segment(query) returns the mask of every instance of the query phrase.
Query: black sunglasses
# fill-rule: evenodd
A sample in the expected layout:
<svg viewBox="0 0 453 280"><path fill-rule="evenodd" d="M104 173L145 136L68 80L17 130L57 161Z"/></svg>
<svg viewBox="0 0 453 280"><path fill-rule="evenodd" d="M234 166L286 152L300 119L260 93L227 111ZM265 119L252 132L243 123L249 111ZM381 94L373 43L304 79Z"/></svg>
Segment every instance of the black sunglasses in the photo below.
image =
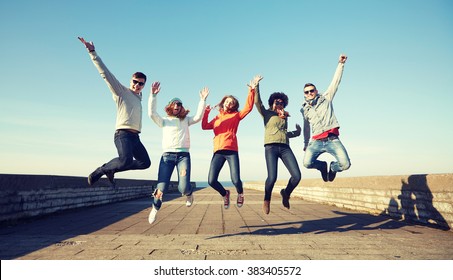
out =
<svg viewBox="0 0 453 280"><path fill-rule="evenodd" d="M277 101L276 100L275 105L279 106L279 105L283 106L285 104L283 102Z"/></svg>
<svg viewBox="0 0 453 280"><path fill-rule="evenodd" d="M305 94L311 93L314 93L315 91L315 89L310 89L312 90L304 91Z"/></svg>
<svg viewBox="0 0 453 280"><path fill-rule="evenodd" d="M182 106L182 103L180 102L175 102L174 104L180 107Z"/></svg>
<svg viewBox="0 0 453 280"><path fill-rule="evenodd" d="M133 84L139 84L137 85L142 86L146 83L142 82L136 80L132 80Z"/></svg>

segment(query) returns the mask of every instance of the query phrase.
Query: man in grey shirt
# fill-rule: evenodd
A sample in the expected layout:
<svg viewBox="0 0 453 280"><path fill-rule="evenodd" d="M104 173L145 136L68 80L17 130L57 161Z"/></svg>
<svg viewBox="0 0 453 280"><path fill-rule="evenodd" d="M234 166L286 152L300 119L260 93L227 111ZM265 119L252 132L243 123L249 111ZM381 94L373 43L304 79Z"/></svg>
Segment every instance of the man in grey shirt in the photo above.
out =
<svg viewBox="0 0 453 280"><path fill-rule="evenodd" d="M114 173L128 170L145 169L149 168L151 164L149 156L139 137L142 125L142 91L146 82L146 75L140 72L133 73L129 87L123 86L107 68L95 51L94 42L86 42L82 37L77 38L85 45L94 64L109 88L111 92L117 108L116 127L114 140L119 156L106 163L99 167L88 176L88 184L92 185L100 179L105 174L114 187L115 186L114 177Z"/></svg>
<svg viewBox="0 0 453 280"><path fill-rule="evenodd" d="M333 105L333 101L342 77L344 66L347 59L347 55L341 54L338 63L334 76L331 83L325 93L319 94L315 85L310 83L304 84L304 102L300 111L304 119L304 148L305 154L303 163L306 168L313 168L320 171L324 182L332 181L336 178L336 173L349 169L351 163L347 152L339 138L339 130L340 126L334 113ZM318 160L317 157L326 152L334 156L336 160L331 162L329 167L327 167L327 162ZM312 141L310 141L310 126L312 131Z"/></svg>

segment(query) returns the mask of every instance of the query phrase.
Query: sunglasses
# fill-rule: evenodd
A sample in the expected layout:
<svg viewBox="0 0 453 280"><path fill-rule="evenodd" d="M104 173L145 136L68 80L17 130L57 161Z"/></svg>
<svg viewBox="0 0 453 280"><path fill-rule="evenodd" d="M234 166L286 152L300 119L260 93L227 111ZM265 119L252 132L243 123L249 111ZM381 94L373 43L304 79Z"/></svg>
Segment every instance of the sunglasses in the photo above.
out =
<svg viewBox="0 0 453 280"><path fill-rule="evenodd" d="M312 93L316 92L315 91L315 89L311 89L311 90L304 91L305 94Z"/></svg>
<svg viewBox="0 0 453 280"><path fill-rule="evenodd" d="M144 84L146 83L135 80L132 80L132 81L134 85L137 84L140 86L144 86Z"/></svg>
<svg viewBox="0 0 453 280"><path fill-rule="evenodd" d="M276 100L275 105L279 106L283 106L285 104L283 102L277 101Z"/></svg>
<svg viewBox="0 0 453 280"><path fill-rule="evenodd" d="M177 106L181 107L182 105L182 103L180 102L175 102L174 104Z"/></svg>

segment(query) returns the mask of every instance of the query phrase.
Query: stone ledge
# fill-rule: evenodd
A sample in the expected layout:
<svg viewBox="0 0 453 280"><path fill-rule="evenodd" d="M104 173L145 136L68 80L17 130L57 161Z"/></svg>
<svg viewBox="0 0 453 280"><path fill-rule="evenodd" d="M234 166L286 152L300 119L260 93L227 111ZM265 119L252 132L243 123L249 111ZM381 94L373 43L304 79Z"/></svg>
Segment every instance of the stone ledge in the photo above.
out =
<svg viewBox="0 0 453 280"><path fill-rule="evenodd" d="M388 215L395 218L450 230L453 228L453 174L418 174L405 176L384 176L336 178L334 182L325 182L320 179L303 179L292 193L291 197L298 197L306 200L377 215ZM264 191L264 181L262 182L246 182L243 187ZM273 192L279 195L280 189L286 187L287 181L276 181Z"/></svg>
<svg viewBox="0 0 453 280"><path fill-rule="evenodd" d="M157 184L157 181L151 180L140 180L118 179L116 181L117 191L110 187L107 179L102 178L92 187L88 186L86 177L55 176L51 175L24 175L0 174L0 224L8 224L15 223L20 220L67 210L93 206L150 196ZM178 192L177 182L170 182L168 192Z"/></svg>

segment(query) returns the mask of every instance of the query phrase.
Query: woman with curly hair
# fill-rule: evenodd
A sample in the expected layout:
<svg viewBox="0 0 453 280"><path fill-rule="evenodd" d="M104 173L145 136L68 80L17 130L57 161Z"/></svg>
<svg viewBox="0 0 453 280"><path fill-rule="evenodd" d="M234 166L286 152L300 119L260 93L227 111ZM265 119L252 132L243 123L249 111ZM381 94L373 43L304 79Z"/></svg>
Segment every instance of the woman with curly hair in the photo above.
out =
<svg viewBox="0 0 453 280"><path fill-rule="evenodd" d="M269 107L267 110L262 103L259 91L259 87L256 87L255 94L255 104L259 112L263 118L265 129L264 139L265 155L268 176L265 183L265 193L263 207L263 212L269 215L272 190L277 179L278 159L280 158L288 170L291 176L287 184L286 188L280 191L283 206L288 209L290 208L289 200L292 192L301 180L301 173L295 156L289 145L289 138L296 137L301 134L301 128L297 123L295 131L287 132L289 113L284 109L288 104L288 97L283 92L274 92L269 98L268 103Z"/></svg>
<svg viewBox="0 0 453 280"><path fill-rule="evenodd" d="M241 111L238 110L239 106L239 102L234 96L230 95L224 96L219 104L215 106L219 111L218 115L208 122L208 118L211 110L209 104L206 108L202 121L202 129L207 130L213 129L214 135L214 153L212 158L208 175L208 183L213 188L223 197L224 203L224 208L228 210L230 203L230 191L225 189L218 180L219 174L226 160L229 163L231 180L238 194L237 199L237 207L242 207L244 202L244 198L242 182L240 178L240 171L238 149L237 133L239 122L247 116L253 108L255 93L255 88L263 77L259 76L255 76L248 86L249 91L245 106Z"/></svg>
<svg viewBox="0 0 453 280"><path fill-rule="evenodd" d="M157 95L160 90L160 83L153 84L148 106L150 118L160 127L163 128L163 135L162 142L163 152L159 166L157 188L154 193L153 207L149 215L148 220L150 224L154 222L158 211L161 207L162 203L162 197L166 190L175 167L178 173L178 189L182 195L186 195L186 206L189 207L193 204L193 197L190 179L191 169L191 162L189 150L190 146L190 141L189 126L199 122L202 117L205 105L205 101L209 93L209 88L203 88L200 92L200 99L195 117L188 116L189 110L185 109L180 98L174 98L169 101L165 108L167 116L161 117L156 110L156 99Z"/></svg>

